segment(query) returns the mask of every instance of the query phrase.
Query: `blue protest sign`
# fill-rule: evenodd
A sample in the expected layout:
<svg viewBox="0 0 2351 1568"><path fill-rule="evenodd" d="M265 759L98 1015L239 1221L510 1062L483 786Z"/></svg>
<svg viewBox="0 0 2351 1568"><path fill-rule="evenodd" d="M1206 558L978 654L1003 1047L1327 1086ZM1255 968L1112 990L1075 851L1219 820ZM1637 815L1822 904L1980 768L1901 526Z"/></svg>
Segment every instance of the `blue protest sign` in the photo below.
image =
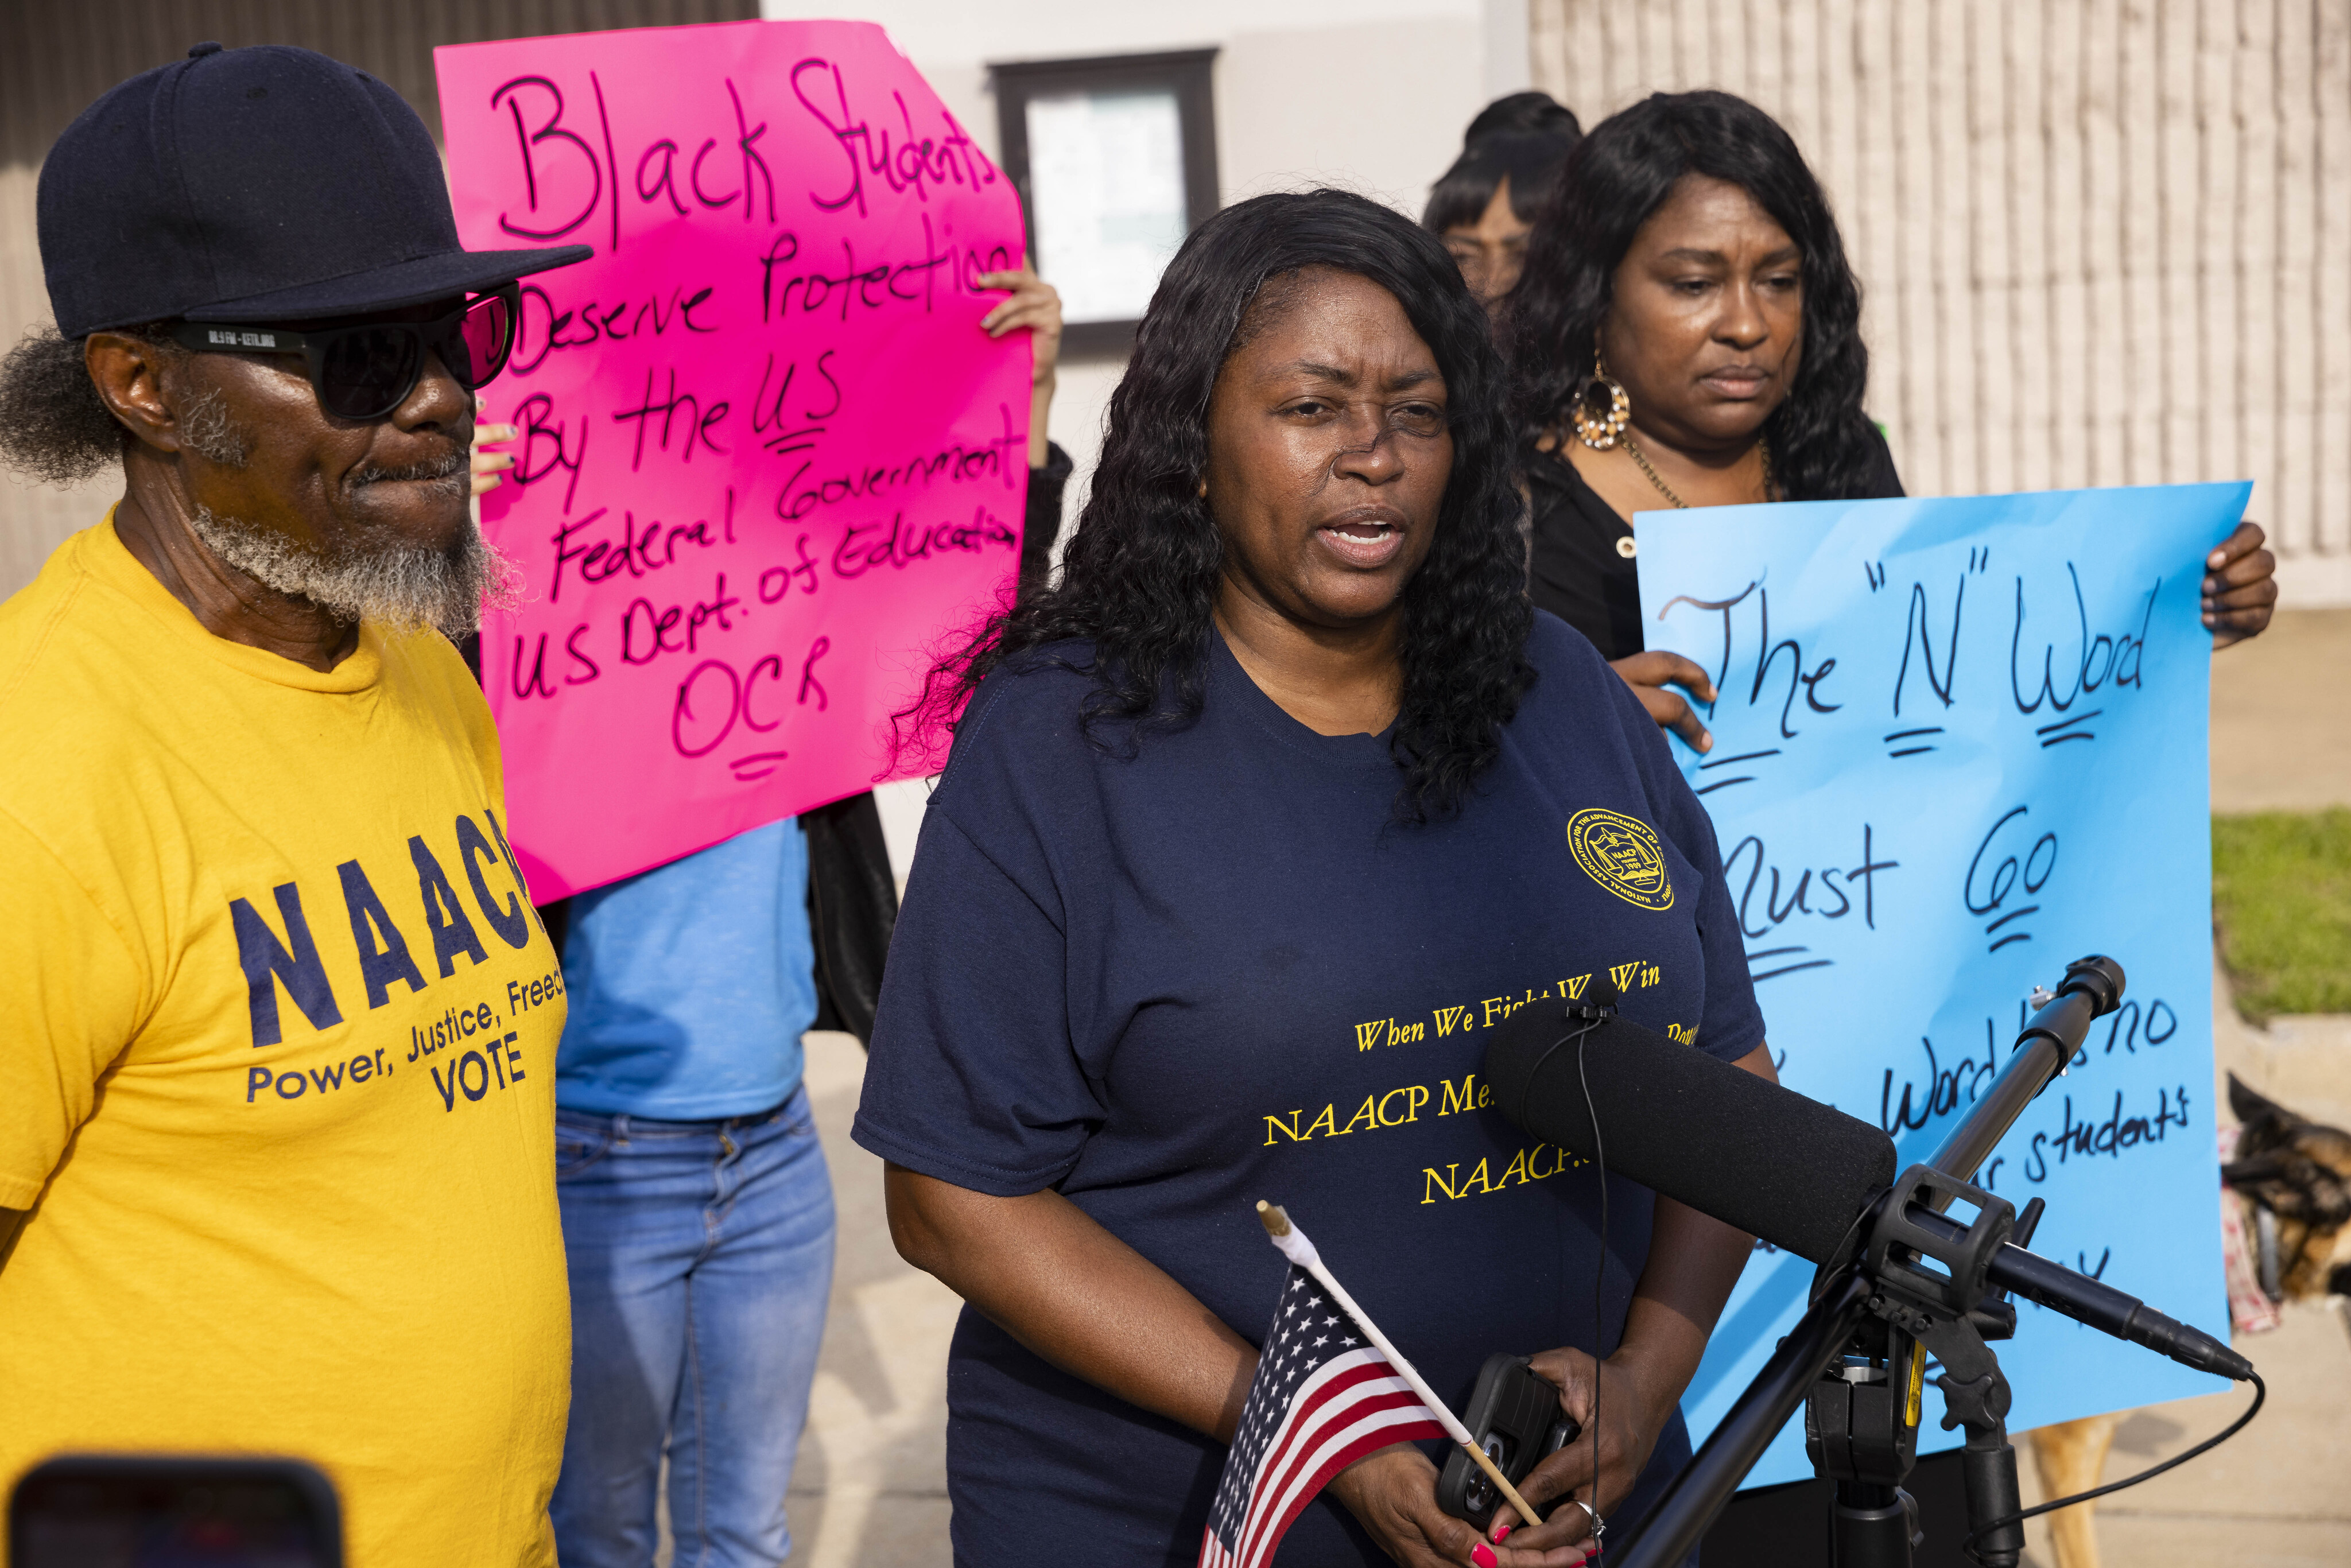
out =
<svg viewBox="0 0 2351 1568"><path fill-rule="evenodd" d="M2016 1204L2048 1202L2033 1249L2225 1336L2214 1138L2207 728L2210 637L2199 618L2202 561L2241 517L2250 486L2232 484L1945 499L1814 503L1641 514L1635 520L1646 645L1688 655L1717 681L1709 754L1674 746L1715 822L1749 962L1785 1083L1887 1130L1905 1166L1928 1156L2005 1059L2035 983L2053 983L2071 958L2102 951L2124 965L2128 998L1977 1175L1978 1182ZM2014 1389L2013 1430L2225 1386L2027 1303L2014 1341L1995 1346ZM1799 1313L1813 1266L1759 1249L1684 1399L1695 1437L1708 1432ZM1755 1486L1809 1476L1800 1423L1791 1423L1749 1479ZM1956 1446L1931 1396L1920 1451Z"/></svg>

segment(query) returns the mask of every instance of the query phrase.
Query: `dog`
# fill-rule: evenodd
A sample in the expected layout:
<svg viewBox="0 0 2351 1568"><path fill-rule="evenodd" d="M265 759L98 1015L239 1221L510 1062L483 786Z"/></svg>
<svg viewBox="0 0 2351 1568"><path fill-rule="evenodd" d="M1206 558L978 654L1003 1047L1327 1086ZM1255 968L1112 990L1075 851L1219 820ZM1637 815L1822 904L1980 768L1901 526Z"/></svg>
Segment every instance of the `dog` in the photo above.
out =
<svg viewBox="0 0 2351 1568"><path fill-rule="evenodd" d="M2223 1182L2247 1201L2255 1238L2259 1281L2271 1301L2312 1300L2329 1295L2351 1297L2351 1262L2335 1261L2338 1239L2351 1218L2351 1133L2310 1121L2252 1091L2232 1073L2229 1079L2230 1104L2241 1125L2234 1158L2221 1167Z"/></svg>

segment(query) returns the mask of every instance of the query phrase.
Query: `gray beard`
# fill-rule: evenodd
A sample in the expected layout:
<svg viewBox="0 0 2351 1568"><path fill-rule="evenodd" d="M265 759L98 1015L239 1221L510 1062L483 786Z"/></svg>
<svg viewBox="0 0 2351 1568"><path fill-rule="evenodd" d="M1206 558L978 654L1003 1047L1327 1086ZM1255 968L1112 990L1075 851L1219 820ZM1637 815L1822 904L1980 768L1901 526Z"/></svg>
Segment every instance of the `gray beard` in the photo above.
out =
<svg viewBox="0 0 2351 1568"><path fill-rule="evenodd" d="M519 601L520 572L513 561L486 542L470 514L457 538L443 549L375 541L314 552L279 533L197 507L189 522L199 539L223 561L272 590L315 603L348 624L371 620L406 632L433 627L455 639L477 632L483 607L508 610Z"/></svg>

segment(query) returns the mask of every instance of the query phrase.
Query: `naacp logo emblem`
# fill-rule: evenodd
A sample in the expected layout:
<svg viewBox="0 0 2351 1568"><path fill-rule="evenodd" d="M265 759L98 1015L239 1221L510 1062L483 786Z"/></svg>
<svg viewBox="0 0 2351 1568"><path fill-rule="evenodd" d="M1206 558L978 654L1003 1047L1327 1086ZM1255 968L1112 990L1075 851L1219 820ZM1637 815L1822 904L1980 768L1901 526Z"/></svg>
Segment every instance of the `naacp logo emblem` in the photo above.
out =
<svg viewBox="0 0 2351 1568"><path fill-rule="evenodd" d="M1568 822L1565 836L1577 864L1597 883L1624 900L1648 910L1662 911L1669 908L1674 898L1660 842L1654 830L1641 820L1595 807L1579 811Z"/></svg>

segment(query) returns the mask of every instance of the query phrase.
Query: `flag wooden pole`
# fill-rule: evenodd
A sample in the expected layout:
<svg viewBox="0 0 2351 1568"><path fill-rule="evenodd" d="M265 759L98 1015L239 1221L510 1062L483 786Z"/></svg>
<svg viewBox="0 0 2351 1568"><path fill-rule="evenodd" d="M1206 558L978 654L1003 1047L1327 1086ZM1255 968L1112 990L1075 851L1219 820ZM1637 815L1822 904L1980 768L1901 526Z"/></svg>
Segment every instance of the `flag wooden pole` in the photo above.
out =
<svg viewBox="0 0 2351 1568"><path fill-rule="evenodd" d="M1427 1385L1409 1361L1392 1343L1326 1269L1312 1244L1279 1207L1261 1200L1257 1205L1258 1216L1274 1244L1289 1260L1308 1270L1353 1320L1446 1430L1494 1484L1529 1526L1543 1523L1541 1516L1525 1500L1468 1430Z"/></svg>

